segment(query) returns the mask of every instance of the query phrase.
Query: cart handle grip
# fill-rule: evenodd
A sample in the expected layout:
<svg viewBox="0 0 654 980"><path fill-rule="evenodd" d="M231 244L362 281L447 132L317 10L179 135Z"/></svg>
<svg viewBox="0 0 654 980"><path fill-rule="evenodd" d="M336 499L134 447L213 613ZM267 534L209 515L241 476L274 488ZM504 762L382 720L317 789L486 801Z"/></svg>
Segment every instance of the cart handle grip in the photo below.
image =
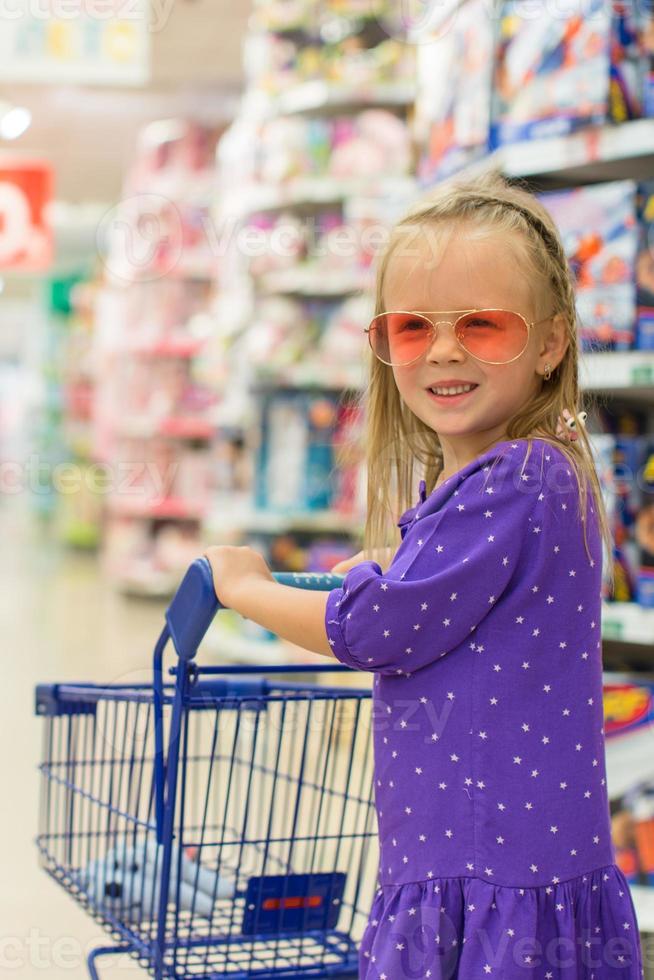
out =
<svg viewBox="0 0 654 980"><path fill-rule="evenodd" d="M198 648L218 610L224 607L217 598L214 586L211 564L204 556L195 560L188 569L166 612L168 630L177 654L182 661L191 661L195 656ZM327 591L337 588L342 584L344 576L327 573L307 573L277 572L272 574L277 583L315 591Z"/></svg>

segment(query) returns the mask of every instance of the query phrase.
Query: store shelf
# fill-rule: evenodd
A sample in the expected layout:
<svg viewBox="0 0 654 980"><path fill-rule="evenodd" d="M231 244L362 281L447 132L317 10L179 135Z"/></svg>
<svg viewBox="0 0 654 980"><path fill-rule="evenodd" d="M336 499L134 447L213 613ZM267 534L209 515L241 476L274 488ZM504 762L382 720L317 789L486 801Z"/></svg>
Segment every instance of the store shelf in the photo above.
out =
<svg viewBox="0 0 654 980"><path fill-rule="evenodd" d="M339 203L351 198L396 198L410 202L417 194L417 184L413 178L406 176L352 180L345 181L328 176L296 178L280 185L254 185L239 195L233 195L221 203L221 213L224 218L244 218L256 212L271 212L291 208L303 208L310 209Z"/></svg>
<svg viewBox="0 0 654 980"><path fill-rule="evenodd" d="M320 511L300 513L296 511L287 514L268 511L258 511L250 507L216 510L205 519L205 529L209 536L243 532L255 532L273 534L295 531L358 534L362 529L362 522L351 516L339 514L333 511Z"/></svg>
<svg viewBox="0 0 654 980"><path fill-rule="evenodd" d="M147 564L135 562L132 566L126 566L112 573L112 582L119 592L125 595L140 598L159 599L163 600L169 599L174 595L181 578L181 574L157 569Z"/></svg>
<svg viewBox="0 0 654 980"><path fill-rule="evenodd" d="M116 432L122 436L128 438L150 439L159 436L166 436L171 438L208 441L212 439L215 434L215 423L201 419L177 417L170 417L161 419L143 418L136 417L121 422L116 428Z"/></svg>
<svg viewBox="0 0 654 980"><path fill-rule="evenodd" d="M128 348L126 353L142 357L182 359L192 359L200 353L205 342L190 338L177 338L172 337L163 339L147 344L135 345Z"/></svg>
<svg viewBox="0 0 654 980"><path fill-rule="evenodd" d="M461 173L471 176L489 171L500 171L510 178L523 178L548 187L565 186L628 178L639 180L650 179L654 168L654 119L638 119L621 124L591 127L565 135L529 140L503 146L465 167Z"/></svg>
<svg viewBox="0 0 654 980"><path fill-rule="evenodd" d="M626 351L589 354L582 354L580 358L580 385L587 391L606 393L625 398L654 403L654 351Z"/></svg>
<svg viewBox="0 0 654 980"><path fill-rule="evenodd" d="M365 383L365 369L363 365L350 365L339 368L335 366L325 367L307 362L296 364L270 372L259 371L254 377L254 389L284 388L297 389L316 389L336 391L361 391Z"/></svg>
<svg viewBox="0 0 654 980"><path fill-rule="evenodd" d="M309 37L318 36L320 27L332 20L340 18L356 19L364 23L370 20L377 20L389 14L386 2L379 3L374 0L361 0L357 3L353 2L339 4L338 10L327 8L323 13L318 6L311 6L306 12L302 11L298 17L298 6L274 0L265 6L265 14L255 8L252 23L255 29L276 33L304 33Z"/></svg>
<svg viewBox="0 0 654 980"><path fill-rule="evenodd" d="M203 519L205 512L204 508L180 498L168 498L157 501L144 500L134 493L134 498L130 500L129 496L117 496L110 498L109 507L112 514L137 519L158 520L174 520L199 521Z"/></svg>
<svg viewBox="0 0 654 980"><path fill-rule="evenodd" d="M654 670L654 609L647 609L635 603L618 602L614 603L604 603L602 609L602 637L604 642L614 640L626 643L639 644L649 647L652 653L652 666Z"/></svg>
<svg viewBox="0 0 654 980"><path fill-rule="evenodd" d="M417 93L416 86L412 84L383 84L354 88L338 88L322 80L314 80L296 86L269 100L269 111L276 114L286 115L310 112L355 111L371 107L408 109L413 106Z"/></svg>
<svg viewBox="0 0 654 980"><path fill-rule="evenodd" d="M266 294L286 294L312 297L339 297L372 289L371 277L357 270L353 271L296 266L295 268L267 274L257 279L257 287L260 292Z"/></svg>

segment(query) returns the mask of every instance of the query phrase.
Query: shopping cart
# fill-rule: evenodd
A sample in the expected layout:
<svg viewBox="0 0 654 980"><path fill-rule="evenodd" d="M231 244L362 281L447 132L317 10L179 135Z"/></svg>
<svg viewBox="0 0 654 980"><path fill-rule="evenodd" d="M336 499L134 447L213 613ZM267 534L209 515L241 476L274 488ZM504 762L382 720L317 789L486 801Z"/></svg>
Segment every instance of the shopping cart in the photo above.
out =
<svg viewBox="0 0 654 980"><path fill-rule="evenodd" d="M110 934L116 943L96 949L88 958L89 975L97 980L96 958L114 953L130 952L153 977L305 978L356 976L358 946L377 885L376 817L373 802L370 689L305 682L303 676L350 670L340 664L251 667L244 666L200 667L195 661L196 652L218 608L209 563L201 558L190 567L166 613L166 624L155 648L153 685L42 685L36 689L36 712L44 718L38 846L42 865ZM326 590L340 585L340 576L279 574L276 581L304 588ZM163 655L170 639L178 659L164 683Z"/></svg>

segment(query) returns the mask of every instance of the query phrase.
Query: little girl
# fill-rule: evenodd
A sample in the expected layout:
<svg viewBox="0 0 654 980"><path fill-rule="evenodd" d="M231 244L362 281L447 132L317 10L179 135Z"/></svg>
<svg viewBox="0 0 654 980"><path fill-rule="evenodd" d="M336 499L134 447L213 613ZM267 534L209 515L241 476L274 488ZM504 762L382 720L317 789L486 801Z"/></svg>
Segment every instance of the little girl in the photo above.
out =
<svg viewBox="0 0 654 980"><path fill-rule="evenodd" d="M220 601L288 639L374 675L375 749L375 793L380 841L378 889L359 949L360 980L531 978L539 980L636 980L643 975L637 923L628 885L613 859L605 767L602 691L601 626L602 543L611 554L606 518L588 440L581 424L574 442L556 436L568 406L578 418L578 344L573 287L559 235L545 208L531 195L495 177L445 187L396 226L379 268L376 315L367 331L372 354L367 406L368 511L364 552L334 571L347 571L342 586L328 593L302 592L276 583L262 557L248 548L215 548L208 551ZM400 548L387 530L397 509L411 502L414 467L422 469L418 502L400 516Z"/></svg>

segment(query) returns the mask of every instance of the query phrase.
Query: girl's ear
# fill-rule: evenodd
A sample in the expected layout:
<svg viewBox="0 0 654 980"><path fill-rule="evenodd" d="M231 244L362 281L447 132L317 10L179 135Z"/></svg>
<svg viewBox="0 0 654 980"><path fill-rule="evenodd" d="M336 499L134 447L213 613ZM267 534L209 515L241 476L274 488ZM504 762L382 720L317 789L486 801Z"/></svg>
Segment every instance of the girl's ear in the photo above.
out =
<svg viewBox="0 0 654 980"><path fill-rule="evenodd" d="M563 313L557 313L552 318L550 326L545 328L542 338L541 349L539 353L541 362L540 367L544 368L546 363L550 364L554 370L563 360L570 344L568 320Z"/></svg>

